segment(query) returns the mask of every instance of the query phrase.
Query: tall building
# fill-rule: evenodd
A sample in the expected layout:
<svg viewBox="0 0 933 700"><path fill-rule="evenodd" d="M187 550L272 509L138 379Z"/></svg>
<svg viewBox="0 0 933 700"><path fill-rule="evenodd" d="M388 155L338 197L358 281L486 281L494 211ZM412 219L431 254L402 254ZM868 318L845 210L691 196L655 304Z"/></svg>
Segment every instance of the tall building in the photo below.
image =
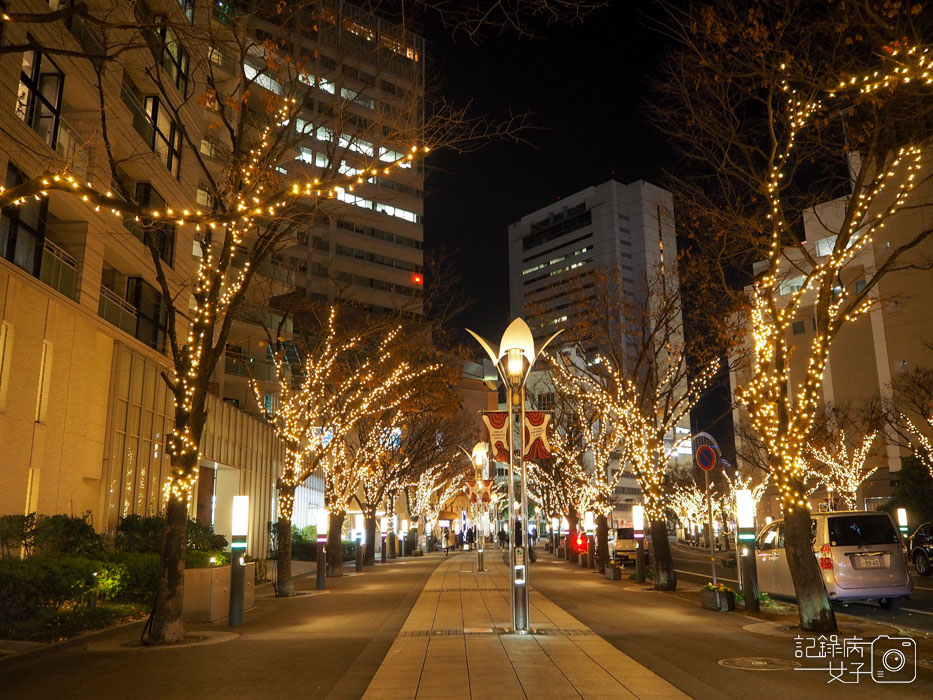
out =
<svg viewBox="0 0 933 700"><path fill-rule="evenodd" d="M571 195L526 215L508 228L511 314L526 317L536 337L549 335L560 328L572 326L597 291L585 281L589 272L599 270L616 277L624 294L643 303L646 292L658 275L677 281L677 246L671 193L643 180L625 184L611 180ZM633 474L615 458L608 467L611 473L622 470L617 485L611 522L615 527L631 526L632 505L639 502L641 493ZM544 410L552 409L555 399L553 385L546 371L533 371L528 383L531 406ZM674 441L689 437L689 426L686 420L669 439L677 465L689 464L692 452L687 444L675 449ZM573 362L582 362L573 349L566 349ZM678 323L675 333L680 333L682 324Z"/></svg>
<svg viewBox="0 0 933 700"><path fill-rule="evenodd" d="M349 299L372 309L420 311L422 248L422 168L417 165L388 174L363 172L361 163L397 161L420 125L424 77L424 40L345 2L324 0L302 20L307 31L291 32L261 20L260 3L153 0L120 8L106 6L106 21L125 24L105 37L94 23L77 16L46 22L5 24L3 41L63 49L2 54L0 86L0 165L7 188L46 172L66 172L98 188L126 192L141 205L211 207L207 179L222 176L230 143L216 117L224 108L205 89L205 74L218 81L252 81L243 107L261 113L265 93L283 89L263 66L265 51L303 57L300 79L308 88L293 154L275 168L285 176L361 175L356 191L342 190L284 247L268 258L232 326L225 355L212 378L197 487L190 503L191 515L227 534L233 494L251 495L250 553L267 553L282 451L247 384L250 375L261 382L263 412L276 410L266 326L278 331L277 299L294 293ZM0 513L89 513L96 529L111 532L121 516L159 513L169 464L165 441L172 428L174 405L160 374L171 371L164 286L184 310L202 250L192 225L150 224L167 277L162 286L137 223L54 190L48 197L3 210L0 225L0 480ZM323 504L322 481L314 476L296 498L295 523L314 522L313 511ZM223 43L237 17L253 43L243 64ZM40 13L60 5L16 0L5 7L8 12ZM102 59L109 42L120 41L129 34L117 59ZM184 339L186 319L181 315L175 332ZM110 149L100 138L105 123ZM156 28L133 30L134 23Z"/></svg>
<svg viewBox="0 0 933 700"><path fill-rule="evenodd" d="M512 317L538 315L537 323L530 323L535 335L549 333L574 321L574 312L570 299L576 288L575 283L588 271L598 268L617 274L624 294L637 295L653 274L660 272L676 275L676 240L672 194L643 180L625 185L611 180L571 195L529 214L510 226L508 230L510 299Z"/></svg>

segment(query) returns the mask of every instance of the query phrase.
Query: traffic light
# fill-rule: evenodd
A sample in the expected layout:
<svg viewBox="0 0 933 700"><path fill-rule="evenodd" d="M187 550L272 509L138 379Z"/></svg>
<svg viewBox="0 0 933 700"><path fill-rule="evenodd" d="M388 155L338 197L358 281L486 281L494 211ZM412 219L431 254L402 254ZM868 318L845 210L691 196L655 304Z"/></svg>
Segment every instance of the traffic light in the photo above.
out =
<svg viewBox="0 0 933 700"><path fill-rule="evenodd" d="M423 286L424 280L422 273L414 272L411 276L411 280L414 285L419 286Z"/></svg>

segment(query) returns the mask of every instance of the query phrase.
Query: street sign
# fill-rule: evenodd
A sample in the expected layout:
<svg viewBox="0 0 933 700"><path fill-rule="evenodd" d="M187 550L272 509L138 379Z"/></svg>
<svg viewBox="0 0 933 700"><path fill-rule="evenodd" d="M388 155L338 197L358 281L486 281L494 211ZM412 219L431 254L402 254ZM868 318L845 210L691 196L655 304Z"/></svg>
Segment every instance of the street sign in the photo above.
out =
<svg viewBox="0 0 933 700"><path fill-rule="evenodd" d="M717 461L716 452L710 445L700 445L696 451L695 457L698 465L705 471L711 471L714 467Z"/></svg>

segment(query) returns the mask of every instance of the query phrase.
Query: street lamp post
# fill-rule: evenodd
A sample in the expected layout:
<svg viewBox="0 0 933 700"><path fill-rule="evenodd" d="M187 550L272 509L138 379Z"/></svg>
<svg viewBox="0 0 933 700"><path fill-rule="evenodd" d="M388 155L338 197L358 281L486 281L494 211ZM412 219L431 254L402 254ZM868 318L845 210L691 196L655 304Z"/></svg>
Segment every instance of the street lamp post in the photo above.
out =
<svg viewBox="0 0 933 700"><path fill-rule="evenodd" d="M755 551L756 545L754 514L754 502L752 492L747 489L736 490L737 540L741 559L739 567L741 574L741 583L747 612L757 612L759 608L757 574L756 568L757 564Z"/></svg>
<svg viewBox="0 0 933 700"><path fill-rule="evenodd" d="M329 523L329 513L327 509L319 509L317 516L317 544L316 555L317 559L316 566L316 590L325 590L326 574L325 545L327 540Z"/></svg>
<svg viewBox="0 0 933 700"><path fill-rule="evenodd" d="M355 521L356 528L355 547L355 570L360 573L363 570L364 548L370 545L364 541L365 523L364 514L356 514Z"/></svg>
<svg viewBox="0 0 933 700"><path fill-rule="evenodd" d="M529 559L526 554L528 535L524 534L523 547L516 547L517 519L511 504L515 502L514 484L515 460L515 413L519 416L520 505L521 526L527 530L528 517L527 496L527 476L524 455L525 385L532 366L537 358L560 331L551 336L541 347L536 349L531 331L526 322L520 318L516 318L507 327L497 347L469 329L466 329L482 346L498 369L499 375L508 388L508 439L509 457L508 480L510 571L510 586L513 630L522 635L529 631L529 598L527 568Z"/></svg>
<svg viewBox="0 0 933 700"><path fill-rule="evenodd" d="M228 618L228 626L235 627L242 625L243 620L245 589L245 557L247 545L249 506L249 496L239 495L233 498L231 530L231 576Z"/></svg>
<svg viewBox="0 0 933 700"><path fill-rule="evenodd" d="M644 505L634 505L632 509L632 516L634 536L636 543L636 583L645 583L646 579L645 562L645 551L644 547L645 535Z"/></svg>

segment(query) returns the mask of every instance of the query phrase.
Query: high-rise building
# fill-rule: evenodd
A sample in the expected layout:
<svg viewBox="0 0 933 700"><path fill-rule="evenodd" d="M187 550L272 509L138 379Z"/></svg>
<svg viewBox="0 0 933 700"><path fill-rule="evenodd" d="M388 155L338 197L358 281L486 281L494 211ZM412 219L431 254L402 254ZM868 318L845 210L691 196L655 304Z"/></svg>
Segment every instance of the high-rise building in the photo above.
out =
<svg viewBox="0 0 933 700"><path fill-rule="evenodd" d="M368 308L419 313L422 278L422 168L416 164L386 172L380 168L401 158L419 132L424 80L424 41L401 28L340 0L325 0L292 19L308 31L296 32L262 20L261 3L153 0L146 4L101 7L103 22L119 26L105 36L96 24L76 15L49 22L7 22L3 41L50 48L0 55L0 166L7 188L48 172L65 172L102 190L124 193L141 205L211 208L208 180L222 181L231 139L218 115L229 108L256 110L258 124L269 93L282 93L270 65L301 68L294 76L307 88L291 154L274 167L289 178L360 175L357 187L337 191L321 208L311 209L296 236L267 258L232 326L225 355L212 378L199 478L191 504L191 515L225 533L233 493L251 494L250 552L266 552L282 446L259 416L276 408L266 326L278 332L276 299L294 294L347 299ZM150 224L145 234L134 221L54 190L49 196L4 209L0 226L0 480L0 513L89 513L97 530L112 530L122 515L159 513L169 461L165 441L173 426L173 401L160 375L172 371L166 291L187 309L198 260L205 254L191 225ZM320 478L296 496L295 522L304 525L323 502ZM206 87L206 76L225 86L246 80L241 104L220 104ZM249 36L245 60L227 48L233 25ZM144 236L154 236L166 279L158 280ZM15 0L4 9L28 14L41 11L25 0ZM264 387L260 406L246 384L251 375ZM187 319L180 313L174 330L183 343ZM107 47L122 41L122 49L106 59Z"/></svg>
<svg viewBox="0 0 933 700"><path fill-rule="evenodd" d="M676 242L672 194L643 180L625 185L612 180L573 194L527 215L509 227L509 269L511 313L513 317L535 315L535 322L530 323L535 335L549 333L574 321L572 297L578 292L577 282L589 271L598 268L617 275L623 292L636 296L645 288L652 275L660 273L676 275Z"/></svg>
<svg viewBox="0 0 933 700"><path fill-rule="evenodd" d="M599 270L617 281L621 293L644 303L646 294L659 275L677 281L677 247L671 193L645 181L636 181L627 185L611 180L576 193L526 215L509 227L509 271L511 314L526 317L536 337L549 335L560 328L571 327L580 315L589 312L588 303L598 292L587 280L588 273ZM613 473L622 469L617 485L611 523L615 527L631 526L632 505L639 502L641 493L633 474L615 458L607 468ZM555 392L548 371L536 370L528 381L531 406L547 411L554 406ZM689 464L691 452L689 441L677 447L674 442L690 437L687 420L669 437L676 464ZM585 362L569 347L565 353L575 362ZM673 333L682 333L682 326L678 317ZM588 462L584 466L590 470L594 466Z"/></svg>

